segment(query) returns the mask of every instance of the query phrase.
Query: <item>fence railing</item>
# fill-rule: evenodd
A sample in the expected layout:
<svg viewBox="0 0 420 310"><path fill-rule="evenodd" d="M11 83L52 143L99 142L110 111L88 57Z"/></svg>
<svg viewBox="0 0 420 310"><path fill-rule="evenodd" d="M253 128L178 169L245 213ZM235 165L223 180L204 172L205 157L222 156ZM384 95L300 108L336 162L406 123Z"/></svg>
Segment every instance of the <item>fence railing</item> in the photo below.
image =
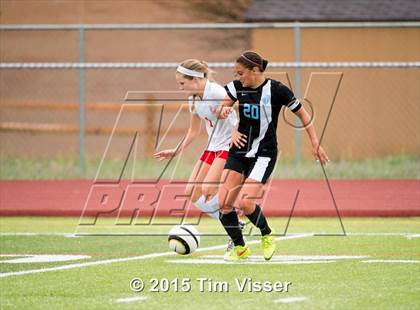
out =
<svg viewBox="0 0 420 310"><path fill-rule="evenodd" d="M23 25L0 25L0 31L52 31L56 30L67 31L78 31L78 62L74 63L69 62L65 63L0 63L0 69L4 70L11 69L74 69L79 70L79 79L78 104L64 104L59 107L49 103L40 103L35 107L28 103L14 108L24 108L79 109L79 126L71 125L38 126L21 123L2 123L0 129L9 131L25 129L31 131L37 131L54 130L58 132L64 132L79 133L79 144L80 166L81 171L85 171L85 135L93 133L107 134L110 130L100 127L86 128L86 111L94 109L113 109L118 107L111 105L94 105L86 104L86 70L103 69L160 69L175 68L178 63L85 63L86 42L85 35L86 31L103 30L156 30L219 29L294 29L294 62L278 62L270 63L270 68L291 68L295 70L295 93L297 97L301 97L301 69L308 68L420 68L420 62L301 62L301 29L321 28L420 28L420 22L348 22L309 23L295 22L293 23L214 23L192 24L84 24L52 25L48 24L38 25L33 24ZM300 160L300 131L295 131L295 159ZM229 68L234 65L229 62L209 63L212 68ZM2 103L2 107L8 104L10 108L12 103ZM119 133L123 134L131 131L128 130Z"/></svg>
<svg viewBox="0 0 420 310"><path fill-rule="evenodd" d="M111 134L122 136L132 136L137 133L145 137L145 152L150 156L154 152L153 148L157 131L155 120L158 113L157 109L149 108L153 107L154 99L146 101L147 105L131 104L127 104L124 108L125 112L134 112L143 113L145 121L142 127L119 127L92 126L84 128L84 135L104 135L108 136ZM78 134L81 130L78 124L71 123L21 122L14 122L0 122L0 132L30 133L65 134ZM2 108L31 110L42 110L75 111L79 109L79 105L74 103L35 102L26 102L22 103L14 102L6 102L1 104ZM97 103L93 104L85 104L86 111L107 112L119 112L122 108L121 104L109 103ZM170 137L176 137L185 134L184 128L173 128L166 135ZM169 105L164 109L169 112L177 112L180 108L185 112L189 111L183 107Z"/></svg>

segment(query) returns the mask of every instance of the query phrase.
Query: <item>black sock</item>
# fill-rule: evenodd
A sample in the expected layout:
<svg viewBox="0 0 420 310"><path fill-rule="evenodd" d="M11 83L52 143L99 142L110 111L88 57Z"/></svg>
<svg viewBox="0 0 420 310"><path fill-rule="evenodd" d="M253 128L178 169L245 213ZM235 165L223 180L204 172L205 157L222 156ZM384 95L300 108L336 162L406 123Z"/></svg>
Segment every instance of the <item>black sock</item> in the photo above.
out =
<svg viewBox="0 0 420 310"><path fill-rule="evenodd" d="M226 231L236 246L239 245L244 246L245 244L243 237L242 232L239 226L239 222L238 217L236 211L231 211L230 213L224 214L220 213L220 217L219 215L220 220Z"/></svg>
<svg viewBox="0 0 420 310"><path fill-rule="evenodd" d="M269 227L266 219L259 205L256 205L256 207L253 213L246 215L251 222L257 227L260 229L262 236L267 235L271 233L271 229Z"/></svg>

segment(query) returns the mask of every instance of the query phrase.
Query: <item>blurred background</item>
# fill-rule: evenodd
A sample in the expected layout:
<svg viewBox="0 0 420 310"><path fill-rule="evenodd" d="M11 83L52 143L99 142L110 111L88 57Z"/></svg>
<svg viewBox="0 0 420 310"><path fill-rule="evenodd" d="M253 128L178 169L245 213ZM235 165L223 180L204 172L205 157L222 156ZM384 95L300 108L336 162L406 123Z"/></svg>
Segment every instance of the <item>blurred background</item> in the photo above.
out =
<svg viewBox="0 0 420 310"><path fill-rule="evenodd" d="M161 120L160 136L174 123L159 149L175 147L188 129L189 115L185 102L169 102L158 92L178 90L174 76L176 65L189 57L207 61L216 72L216 81L223 85L233 79L232 63L244 50L255 50L271 62L266 75L290 86L297 96L310 102L315 115L315 127L332 162L327 171L330 178L379 178L418 179L420 147L420 22L420 6L417 0L393 1L373 1L237 0L151 1L1 0L0 5L0 135L0 179L94 179L109 139L110 146L105 155L100 176L113 178L119 175L136 132L138 138L135 142L137 167L142 167L135 178L154 178L163 166L153 161L158 125ZM295 122L293 116L285 112L278 128L280 160L274 176L281 178L323 178L322 170L311 159L310 144L305 133L287 124ZM175 178L187 178L198 156L205 147L207 139L203 129L203 135L186 151L175 172ZM125 102L127 92L144 92L139 97L140 101ZM111 140L110 135L121 110L121 117Z"/></svg>

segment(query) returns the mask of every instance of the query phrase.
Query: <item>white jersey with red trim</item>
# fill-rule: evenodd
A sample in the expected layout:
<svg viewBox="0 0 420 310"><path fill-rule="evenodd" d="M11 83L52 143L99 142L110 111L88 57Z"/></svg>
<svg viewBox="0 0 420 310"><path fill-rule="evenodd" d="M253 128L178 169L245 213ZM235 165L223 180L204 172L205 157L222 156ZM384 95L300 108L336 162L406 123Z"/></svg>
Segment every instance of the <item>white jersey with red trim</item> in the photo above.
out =
<svg viewBox="0 0 420 310"><path fill-rule="evenodd" d="M227 94L225 88L215 82L207 81L205 87L202 100L199 96L189 97L189 104L190 112L196 114L205 121L208 138L208 144L206 150L211 151L221 151L223 150L228 151L231 143L231 135L233 127L235 127L238 121L237 115L234 111L225 119L217 119L216 112L217 107L218 107Z"/></svg>

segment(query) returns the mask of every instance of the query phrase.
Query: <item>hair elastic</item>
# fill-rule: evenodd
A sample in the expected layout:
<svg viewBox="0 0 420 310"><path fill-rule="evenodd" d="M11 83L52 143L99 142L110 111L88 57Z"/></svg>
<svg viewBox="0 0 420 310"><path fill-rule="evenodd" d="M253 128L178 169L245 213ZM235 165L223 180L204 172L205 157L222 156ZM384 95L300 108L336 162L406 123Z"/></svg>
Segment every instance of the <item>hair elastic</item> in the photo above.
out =
<svg viewBox="0 0 420 310"><path fill-rule="evenodd" d="M242 54L241 57L242 57L247 61L255 65L261 69L261 70L263 69L261 64L259 64L246 57L246 56Z"/></svg>

